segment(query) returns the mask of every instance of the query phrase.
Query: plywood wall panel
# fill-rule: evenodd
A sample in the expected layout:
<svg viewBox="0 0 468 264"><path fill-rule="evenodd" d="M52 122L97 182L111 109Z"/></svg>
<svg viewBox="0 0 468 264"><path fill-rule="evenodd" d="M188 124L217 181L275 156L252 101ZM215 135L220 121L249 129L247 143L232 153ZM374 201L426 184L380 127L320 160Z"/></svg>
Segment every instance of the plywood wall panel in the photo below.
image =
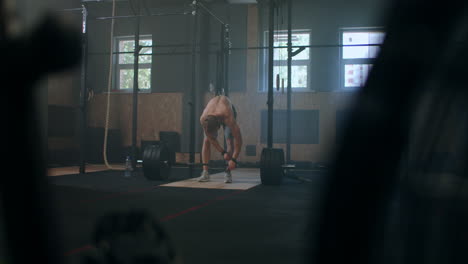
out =
<svg viewBox="0 0 468 264"><path fill-rule="evenodd" d="M47 84L48 105L53 105L70 106L74 107L79 105L80 79L80 74L77 69L64 72L60 73L51 75L47 78Z"/></svg>
<svg viewBox="0 0 468 264"><path fill-rule="evenodd" d="M138 97L138 103L137 144L139 147L141 140L159 140L159 131L175 131L181 133L182 127L182 94L178 93L154 93L150 94L140 94ZM129 147L132 143L133 94L111 94L110 105L109 128L120 129L123 140L122 144ZM106 123L107 94L100 94L95 96L89 104L89 116L88 125L95 127L104 127Z"/></svg>

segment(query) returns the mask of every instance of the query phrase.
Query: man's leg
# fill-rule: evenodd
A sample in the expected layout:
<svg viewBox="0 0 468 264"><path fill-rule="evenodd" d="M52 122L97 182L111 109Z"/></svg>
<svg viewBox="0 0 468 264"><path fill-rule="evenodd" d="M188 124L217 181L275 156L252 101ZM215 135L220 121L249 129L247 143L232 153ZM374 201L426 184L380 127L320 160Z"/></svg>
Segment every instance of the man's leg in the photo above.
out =
<svg viewBox="0 0 468 264"><path fill-rule="evenodd" d="M208 164L210 160L211 148L211 144L208 139L209 138L205 137L203 142L202 151L202 160L203 164ZM199 182L204 182L209 181L209 174L208 169L209 169L208 165L203 165L203 170L202 174L198 179Z"/></svg>
<svg viewBox="0 0 468 264"><path fill-rule="evenodd" d="M203 164L208 164L210 160L211 152L211 144L207 137L205 137L203 142L202 151L202 160ZM208 171L209 167L206 165L203 166L203 170L204 170Z"/></svg>
<svg viewBox="0 0 468 264"><path fill-rule="evenodd" d="M225 126L224 129L226 144L226 150L231 158L233 158L232 157L234 150L234 137L233 137L231 129L229 127ZM230 170L227 170L225 174L225 183L232 183L232 175ZM234 106L235 105L232 105L232 109L233 113L235 119L237 119L237 112Z"/></svg>
<svg viewBox="0 0 468 264"><path fill-rule="evenodd" d="M231 131L227 126L225 129L226 148L226 150L230 157L232 158L233 153L234 149L234 142L233 137ZM232 183L232 175L230 170L227 170L225 174L225 183Z"/></svg>

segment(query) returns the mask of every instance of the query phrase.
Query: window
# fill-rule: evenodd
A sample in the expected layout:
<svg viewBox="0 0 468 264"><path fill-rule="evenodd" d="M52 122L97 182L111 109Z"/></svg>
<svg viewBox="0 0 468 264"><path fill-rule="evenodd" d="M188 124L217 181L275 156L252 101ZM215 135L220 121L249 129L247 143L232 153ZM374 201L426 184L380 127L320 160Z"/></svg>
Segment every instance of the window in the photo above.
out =
<svg viewBox="0 0 468 264"><path fill-rule="evenodd" d="M274 56L273 83L276 91L276 77L279 73L281 87L284 79L284 88L287 89L288 77L287 75L288 51L287 47L288 43L288 33L285 29L280 31L275 31L274 38L274 47L284 47L282 48L274 48ZM294 91L310 89L309 70L310 72L310 49L307 47L292 58L291 68L292 80L292 90ZM292 39L293 53L298 50L298 46L310 46L310 31L306 30L293 30L292 35ZM265 49L264 62L264 80L263 91L268 91L268 84L267 80L268 76L268 49ZM268 32L265 32L265 46L268 46Z"/></svg>
<svg viewBox="0 0 468 264"><path fill-rule="evenodd" d="M117 90L124 90L133 89L134 75L134 56L135 42L134 37L117 37L116 46L117 44L116 50L123 53L117 53L115 72L115 81ZM151 79L152 47L145 47L148 46L152 46L152 37L147 35L145 36L141 36L139 42L140 46L144 46L140 52L139 61L138 84L139 89L149 91L151 87ZM149 54L147 55L140 55L142 54Z"/></svg>
<svg viewBox="0 0 468 264"><path fill-rule="evenodd" d="M342 89L352 91L356 90L365 85L368 75L373 65L373 62L379 53L380 47L384 40L385 34L382 30L377 28L371 29L343 29L341 33L341 40L343 46L341 50L341 78Z"/></svg>

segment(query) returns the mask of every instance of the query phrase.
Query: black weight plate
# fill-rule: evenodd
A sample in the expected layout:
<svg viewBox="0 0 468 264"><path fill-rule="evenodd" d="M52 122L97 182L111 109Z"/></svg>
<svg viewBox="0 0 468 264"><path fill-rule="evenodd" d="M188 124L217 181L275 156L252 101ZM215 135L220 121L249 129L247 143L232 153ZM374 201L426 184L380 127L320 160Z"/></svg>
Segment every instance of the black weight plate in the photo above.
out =
<svg viewBox="0 0 468 264"><path fill-rule="evenodd" d="M143 168L144 176L149 180L164 180L168 179L170 175L171 165L169 158L169 151L167 147L163 144L158 145L154 144L153 145L149 145L145 147L143 154Z"/></svg>
<svg viewBox="0 0 468 264"><path fill-rule="evenodd" d="M169 149L166 145L159 145L161 146L158 155L160 163L159 162L160 179L165 180L169 178L171 170L171 165L172 167L170 153L171 153Z"/></svg>
<svg viewBox="0 0 468 264"><path fill-rule="evenodd" d="M260 175L262 184L267 185L279 185L282 183L283 177L284 172L282 166L284 163L284 153L282 149L264 148L262 151L260 165Z"/></svg>

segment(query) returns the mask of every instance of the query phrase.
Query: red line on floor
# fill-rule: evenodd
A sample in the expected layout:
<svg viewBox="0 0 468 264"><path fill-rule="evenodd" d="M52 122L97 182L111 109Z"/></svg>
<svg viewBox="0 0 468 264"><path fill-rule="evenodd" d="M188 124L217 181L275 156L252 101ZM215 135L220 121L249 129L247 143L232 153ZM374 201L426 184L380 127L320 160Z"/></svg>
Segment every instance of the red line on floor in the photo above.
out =
<svg viewBox="0 0 468 264"><path fill-rule="evenodd" d="M111 194L103 197L91 200L83 200L78 203L92 203L96 202L110 199L126 195L135 193L139 193L149 191L158 187L161 187L159 186L151 186L153 187L148 187L144 188L129 190L129 191Z"/></svg>
<svg viewBox="0 0 468 264"><path fill-rule="evenodd" d="M87 246L83 246L83 247L71 250L65 253L64 256L70 256L81 252L90 250L94 248L94 247L90 245L85 245Z"/></svg>
<svg viewBox="0 0 468 264"><path fill-rule="evenodd" d="M186 214L200 209L208 206L218 201L222 201L230 197L238 194L244 191L245 190L241 190L229 194L227 195L215 198L214 199L200 205L197 205L192 207L170 215L168 215L160 219L161 222L166 222L178 217ZM85 245L85 246L75 249L69 251L64 254L66 256L70 256L76 254L93 249L94 247L91 245ZM114 197L130 193L134 193L141 192L144 190L150 190L159 186L153 186L152 188L138 189L140 190L133 191L129 191L125 193L121 193L111 196L110 196L106 198L113 197ZM102 200L104 199L99 199Z"/></svg>
<svg viewBox="0 0 468 264"><path fill-rule="evenodd" d="M223 196L219 197L216 198L203 204L192 207L174 214L166 216L159 220L162 222L165 222L180 216L199 209L206 207L218 201L221 201L226 199L230 197L239 193L243 192L243 190L239 191L237 191L228 195Z"/></svg>

